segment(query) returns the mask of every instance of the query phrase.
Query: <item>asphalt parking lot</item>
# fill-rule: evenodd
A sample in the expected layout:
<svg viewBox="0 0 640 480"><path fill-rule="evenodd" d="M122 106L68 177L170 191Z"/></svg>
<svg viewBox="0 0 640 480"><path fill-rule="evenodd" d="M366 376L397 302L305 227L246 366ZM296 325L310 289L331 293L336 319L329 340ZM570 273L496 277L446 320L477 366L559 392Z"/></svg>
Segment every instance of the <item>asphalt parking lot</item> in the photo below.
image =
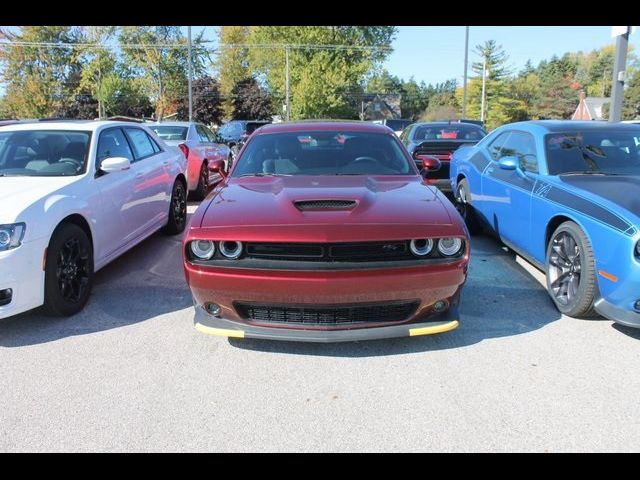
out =
<svg viewBox="0 0 640 480"><path fill-rule="evenodd" d="M191 298L182 273L179 239L157 234L98 273L93 294L85 311L69 319L51 319L32 312L0 321L0 451L580 451L640 451L640 417L636 414L640 390L640 331L615 326L609 320L583 320L561 317L542 288L494 239L474 236L470 276L463 294L461 326L453 332L432 336L330 345L233 340L202 335L193 328Z"/></svg>

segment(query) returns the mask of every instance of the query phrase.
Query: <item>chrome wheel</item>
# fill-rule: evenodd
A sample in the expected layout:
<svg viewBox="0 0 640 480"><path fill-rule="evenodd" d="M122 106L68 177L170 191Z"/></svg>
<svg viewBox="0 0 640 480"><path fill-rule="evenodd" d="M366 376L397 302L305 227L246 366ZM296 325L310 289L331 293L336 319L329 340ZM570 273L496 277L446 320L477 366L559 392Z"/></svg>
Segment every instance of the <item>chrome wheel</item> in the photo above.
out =
<svg viewBox="0 0 640 480"><path fill-rule="evenodd" d="M579 291L581 278L581 253L580 248L573 236L567 232L561 232L552 239L548 270L550 288L555 299L560 305L568 305L573 302Z"/></svg>

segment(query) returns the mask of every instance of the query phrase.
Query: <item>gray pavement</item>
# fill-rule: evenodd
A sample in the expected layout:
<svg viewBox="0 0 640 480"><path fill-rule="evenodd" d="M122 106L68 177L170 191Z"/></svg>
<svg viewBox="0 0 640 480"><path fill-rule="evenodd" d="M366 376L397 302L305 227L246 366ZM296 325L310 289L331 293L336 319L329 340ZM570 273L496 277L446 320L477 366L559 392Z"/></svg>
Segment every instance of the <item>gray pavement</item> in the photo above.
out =
<svg viewBox="0 0 640 480"><path fill-rule="evenodd" d="M640 377L636 369L640 361L640 331L614 326L609 320L583 320L560 317L543 288L494 239L474 236L469 280L463 294L461 327L452 332L433 336L331 345L232 340L200 334L193 329L191 298L182 273L179 239L157 234L98 273L94 292L85 311L70 319L51 319L34 312L0 321L0 451L596 451L640 451Z"/></svg>

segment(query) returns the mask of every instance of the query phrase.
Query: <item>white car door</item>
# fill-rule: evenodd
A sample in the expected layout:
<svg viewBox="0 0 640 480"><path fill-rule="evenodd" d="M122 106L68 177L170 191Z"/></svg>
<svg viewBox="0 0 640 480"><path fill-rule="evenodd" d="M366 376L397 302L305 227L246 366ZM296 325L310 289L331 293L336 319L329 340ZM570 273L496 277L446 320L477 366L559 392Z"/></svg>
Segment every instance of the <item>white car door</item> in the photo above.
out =
<svg viewBox="0 0 640 480"><path fill-rule="evenodd" d="M134 216L136 224L131 227L137 229L138 234L142 234L151 229L157 228L159 222L163 221L168 211L167 185L169 181L166 167L169 161L165 152L162 151L158 145L144 129L137 127L123 127L132 146L135 160L132 167L134 174L134 184L136 201L134 208L135 212Z"/></svg>
<svg viewBox="0 0 640 480"><path fill-rule="evenodd" d="M126 157L133 163L134 157L124 133L120 127L113 127L101 131L98 138L96 154L96 168L95 185L100 194L101 202L96 216L95 237L96 249L96 263L101 264L130 241L136 235L131 225L135 225L132 207L136 201L134 174L132 169L119 172L105 173L99 170L100 164L104 159L114 157Z"/></svg>

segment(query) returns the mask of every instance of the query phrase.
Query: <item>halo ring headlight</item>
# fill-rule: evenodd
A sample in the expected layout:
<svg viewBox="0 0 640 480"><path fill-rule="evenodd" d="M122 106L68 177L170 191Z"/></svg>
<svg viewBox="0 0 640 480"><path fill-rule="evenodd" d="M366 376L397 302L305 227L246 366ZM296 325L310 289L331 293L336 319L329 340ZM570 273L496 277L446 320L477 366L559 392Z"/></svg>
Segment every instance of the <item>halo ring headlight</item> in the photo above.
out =
<svg viewBox="0 0 640 480"><path fill-rule="evenodd" d="M451 237L449 238L443 238L439 239L438 244L438 251L444 256L449 257L454 256L459 253L463 246L463 241L459 238L455 238Z"/></svg>
<svg viewBox="0 0 640 480"><path fill-rule="evenodd" d="M219 241L219 247L221 254L227 258L232 259L237 259L241 255L243 246L242 242L236 241Z"/></svg>
<svg viewBox="0 0 640 480"><path fill-rule="evenodd" d="M204 260L208 260L212 258L215 253L215 242L208 240L195 240L190 243L190 249L193 254L199 259Z"/></svg>
<svg viewBox="0 0 640 480"><path fill-rule="evenodd" d="M424 239L415 239L411 240L410 245L410 249L413 254L420 257L428 255L433 249L434 243L432 239L426 238Z"/></svg>

